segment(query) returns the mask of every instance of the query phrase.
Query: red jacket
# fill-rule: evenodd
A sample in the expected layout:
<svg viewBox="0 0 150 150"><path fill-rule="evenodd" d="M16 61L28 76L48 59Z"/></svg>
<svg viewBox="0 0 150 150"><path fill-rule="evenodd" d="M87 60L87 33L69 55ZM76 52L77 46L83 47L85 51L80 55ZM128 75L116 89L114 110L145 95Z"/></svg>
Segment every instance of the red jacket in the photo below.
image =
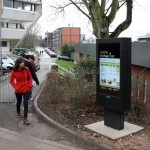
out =
<svg viewBox="0 0 150 150"><path fill-rule="evenodd" d="M16 93L25 93L31 90L32 84L32 77L28 68L29 67L25 67L23 70L19 70L15 71L12 70L10 76L10 80L9 80L11 85L12 85Z"/></svg>

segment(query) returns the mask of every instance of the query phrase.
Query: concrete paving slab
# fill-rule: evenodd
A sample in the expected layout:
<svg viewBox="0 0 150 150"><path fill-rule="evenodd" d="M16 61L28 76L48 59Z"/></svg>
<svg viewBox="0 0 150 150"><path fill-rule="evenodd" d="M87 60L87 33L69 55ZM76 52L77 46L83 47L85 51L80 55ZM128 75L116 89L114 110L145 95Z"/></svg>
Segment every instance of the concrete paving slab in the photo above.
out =
<svg viewBox="0 0 150 150"><path fill-rule="evenodd" d="M91 130L95 131L95 132L107 137L114 140L120 138L121 138L130 134L135 133L139 131L144 129L144 128L127 122L124 122L124 129L120 130L117 130L110 127L104 125L104 121L100 121L102 122L92 123L94 124L85 125L85 127Z"/></svg>
<svg viewBox="0 0 150 150"><path fill-rule="evenodd" d="M47 137L51 135L57 131L56 129L49 127L43 123L44 124L37 124L35 125L31 128L23 131L22 133L37 137L38 138L43 139L47 139Z"/></svg>
<svg viewBox="0 0 150 150"><path fill-rule="evenodd" d="M28 150L32 148L32 150L38 150L38 149L31 147L28 146L21 143L17 143L17 147L16 144L16 143L10 140L6 140L6 139L0 137L0 149L3 150Z"/></svg>
<svg viewBox="0 0 150 150"><path fill-rule="evenodd" d="M11 131L7 129L0 128L0 150L32 150L81 150L81 149L66 145L46 140L42 140L35 137L34 137L20 133L12 131Z"/></svg>

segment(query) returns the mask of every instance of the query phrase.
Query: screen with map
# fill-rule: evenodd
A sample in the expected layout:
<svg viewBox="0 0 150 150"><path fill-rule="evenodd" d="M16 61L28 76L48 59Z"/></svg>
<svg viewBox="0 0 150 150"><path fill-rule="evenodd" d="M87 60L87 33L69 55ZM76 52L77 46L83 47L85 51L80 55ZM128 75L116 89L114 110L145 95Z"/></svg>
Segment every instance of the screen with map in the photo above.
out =
<svg viewBox="0 0 150 150"><path fill-rule="evenodd" d="M99 57L99 82L100 92L105 94L118 95L120 90L120 51L119 46L115 45L116 46L112 45L114 46L107 45L105 48L101 49L100 48Z"/></svg>

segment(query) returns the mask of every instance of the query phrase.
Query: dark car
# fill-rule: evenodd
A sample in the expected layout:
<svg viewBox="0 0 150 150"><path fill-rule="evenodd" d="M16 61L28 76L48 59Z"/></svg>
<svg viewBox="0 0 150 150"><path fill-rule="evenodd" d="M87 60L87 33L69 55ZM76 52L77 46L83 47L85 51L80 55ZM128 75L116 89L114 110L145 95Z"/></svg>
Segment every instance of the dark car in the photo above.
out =
<svg viewBox="0 0 150 150"><path fill-rule="evenodd" d="M58 60L62 60L71 61L75 61L73 59L67 56L58 56Z"/></svg>
<svg viewBox="0 0 150 150"><path fill-rule="evenodd" d="M15 51L14 49L12 53L16 55L19 55L21 53L26 53L26 49L24 48L16 48Z"/></svg>
<svg viewBox="0 0 150 150"><path fill-rule="evenodd" d="M46 53L51 57L57 57L57 54L54 52L50 50L47 50Z"/></svg>

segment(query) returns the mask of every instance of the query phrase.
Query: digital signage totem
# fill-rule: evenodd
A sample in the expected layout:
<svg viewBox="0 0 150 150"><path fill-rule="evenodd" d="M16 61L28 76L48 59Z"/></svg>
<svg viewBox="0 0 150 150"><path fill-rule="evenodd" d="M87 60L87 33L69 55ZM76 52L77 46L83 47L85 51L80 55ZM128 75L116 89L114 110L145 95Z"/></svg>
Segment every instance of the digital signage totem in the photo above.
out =
<svg viewBox="0 0 150 150"><path fill-rule="evenodd" d="M122 115L124 111L126 111L130 110L131 92L131 38L114 38L110 39L97 39L96 44L96 66L97 70L96 81L96 92L97 104L103 106L104 108L105 115L109 118L109 117L113 118L116 115L120 116ZM118 119L122 120L122 117ZM114 116L111 115L114 114Z"/></svg>
<svg viewBox="0 0 150 150"><path fill-rule="evenodd" d="M97 39L96 48L96 58L97 76L97 80L96 84L97 90L97 104L101 105L107 108L122 112L130 109L131 89L131 38L115 38L113 39Z"/></svg>

